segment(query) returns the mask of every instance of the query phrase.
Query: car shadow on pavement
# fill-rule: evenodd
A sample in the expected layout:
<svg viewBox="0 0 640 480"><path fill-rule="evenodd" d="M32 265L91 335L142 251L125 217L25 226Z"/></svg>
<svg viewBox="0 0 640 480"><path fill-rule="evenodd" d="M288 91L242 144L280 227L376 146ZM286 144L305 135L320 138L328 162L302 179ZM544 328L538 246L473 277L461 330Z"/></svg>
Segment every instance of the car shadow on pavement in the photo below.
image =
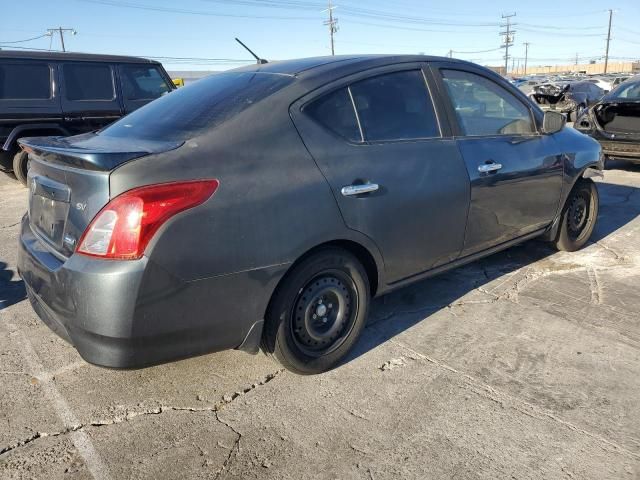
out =
<svg viewBox="0 0 640 480"><path fill-rule="evenodd" d="M24 282L20 279L14 281L14 272L9 268L5 262L0 262L0 310L4 309L21 301L26 298L26 292Z"/></svg>
<svg viewBox="0 0 640 480"><path fill-rule="evenodd" d="M467 294L495 280L557 253L548 243L538 240L532 240L456 269L424 280L373 300L370 310L368 323L360 339L343 363L347 363L388 341L419 323L428 322L433 314L449 307ZM591 243L598 242L620 229L640 215L640 189L633 187L602 182L598 182L601 204L598 219ZM572 254L580 259L579 252Z"/></svg>

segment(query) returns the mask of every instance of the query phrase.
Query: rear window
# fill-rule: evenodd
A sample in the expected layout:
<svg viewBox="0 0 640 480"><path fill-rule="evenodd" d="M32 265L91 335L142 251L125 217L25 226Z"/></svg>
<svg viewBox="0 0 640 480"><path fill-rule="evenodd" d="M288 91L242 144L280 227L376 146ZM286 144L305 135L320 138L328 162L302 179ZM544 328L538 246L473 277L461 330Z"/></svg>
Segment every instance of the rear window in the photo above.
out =
<svg viewBox="0 0 640 480"><path fill-rule="evenodd" d="M196 136L205 130L213 128L288 85L294 80L290 76L252 72L233 72L215 74L172 92L152 102L124 117L100 132L101 135L116 137L131 137L152 140L186 140Z"/></svg>
<svg viewBox="0 0 640 480"><path fill-rule="evenodd" d="M44 63L26 63L22 64L12 63L0 63L0 100L45 100L51 98L51 71L48 64Z"/></svg>
<svg viewBox="0 0 640 480"><path fill-rule="evenodd" d="M65 84L66 98L71 101L104 100L113 100L114 96L113 73L110 65L98 64L65 64L63 67L63 72Z"/></svg>
<svg viewBox="0 0 640 480"><path fill-rule="evenodd" d="M158 68L153 66L135 65L123 65L121 68L121 78L123 95L126 100L150 100L155 99L170 91L170 87L161 74Z"/></svg>

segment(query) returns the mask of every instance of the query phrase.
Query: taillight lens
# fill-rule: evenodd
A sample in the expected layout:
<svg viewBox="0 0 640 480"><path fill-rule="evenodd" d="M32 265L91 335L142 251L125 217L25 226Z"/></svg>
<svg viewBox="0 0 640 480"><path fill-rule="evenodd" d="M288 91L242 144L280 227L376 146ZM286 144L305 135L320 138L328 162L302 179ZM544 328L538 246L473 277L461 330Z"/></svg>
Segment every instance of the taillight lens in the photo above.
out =
<svg viewBox="0 0 640 480"><path fill-rule="evenodd" d="M77 249L77 253L109 259L137 259L141 258L150 240L163 223L178 213L202 204L214 194L219 185L219 180L209 180L159 184L137 188L123 193L112 200L98 213L82 236Z"/></svg>

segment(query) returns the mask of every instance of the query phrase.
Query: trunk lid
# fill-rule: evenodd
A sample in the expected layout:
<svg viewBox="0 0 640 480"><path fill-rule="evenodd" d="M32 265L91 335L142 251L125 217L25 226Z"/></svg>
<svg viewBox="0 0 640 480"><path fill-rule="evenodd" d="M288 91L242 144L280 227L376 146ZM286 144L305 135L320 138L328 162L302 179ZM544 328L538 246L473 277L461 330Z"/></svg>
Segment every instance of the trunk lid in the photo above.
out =
<svg viewBox="0 0 640 480"><path fill-rule="evenodd" d="M102 137L95 134L86 134L74 137L38 137L21 139L19 143L29 154L30 165L28 177L29 199L29 221L32 230L55 255L66 258L73 254L80 238L93 218L110 201L109 176L111 171L126 162L136 158L177 148L183 142L171 142L139 141L132 139Z"/></svg>
<svg viewBox="0 0 640 480"><path fill-rule="evenodd" d="M600 129L608 134L611 139L621 139L633 141L640 141L640 102L614 102L610 103L602 103L595 106L593 111L595 119Z"/></svg>

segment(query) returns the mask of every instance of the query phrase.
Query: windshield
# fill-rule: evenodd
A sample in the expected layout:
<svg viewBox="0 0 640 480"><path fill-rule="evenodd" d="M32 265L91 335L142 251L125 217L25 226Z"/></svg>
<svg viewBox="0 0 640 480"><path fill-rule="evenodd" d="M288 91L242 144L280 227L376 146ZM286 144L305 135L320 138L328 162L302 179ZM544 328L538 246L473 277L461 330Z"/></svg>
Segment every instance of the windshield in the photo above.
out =
<svg viewBox="0 0 640 480"><path fill-rule="evenodd" d="M617 100L640 101L640 79L634 81L622 83L608 95L608 99Z"/></svg>
<svg viewBox="0 0 640 480"><path fill-rule="evenodd" d="M292 77L281 75L256 72L232 72L211 75L192 84L169 93L126 116L99 132L99 135L111 137L130 137L148 140L185 140L195 137L204 131L215 127L293 82Z"/></svg>

